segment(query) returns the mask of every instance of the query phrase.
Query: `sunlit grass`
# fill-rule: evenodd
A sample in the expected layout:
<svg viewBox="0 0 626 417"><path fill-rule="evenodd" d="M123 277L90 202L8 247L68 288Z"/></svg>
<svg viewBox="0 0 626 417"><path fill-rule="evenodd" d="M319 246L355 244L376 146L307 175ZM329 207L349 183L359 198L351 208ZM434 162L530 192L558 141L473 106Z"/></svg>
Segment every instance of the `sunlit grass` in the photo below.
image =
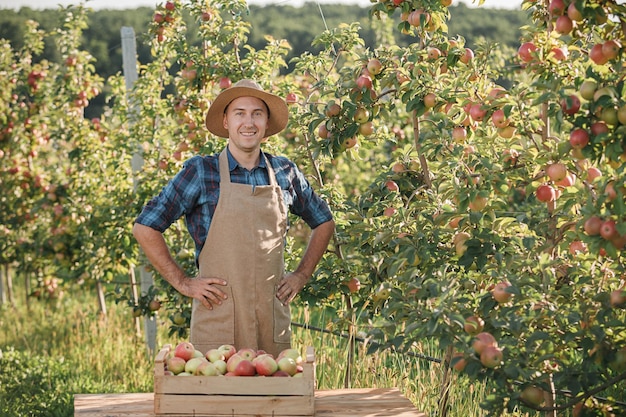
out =
<svg viewBox="0 0 626 417"><path fill-rule="evenodd" d="M136 334L134 321L130 309L112 302L107 303L107 317L100 314L95 295L88 291L68 295L55 305L32 300L28 309L22 301L15 307L3 306L0 310L0 350L13 347L30 355L55 358L69 365L73 381L66 387L73 393L98 393L151 392L153 388L153 352L149 352L142 336ZM425 341L414 348L420 357L389 352L366 355L367 345L358 342L350 369L350 379L346 382L349 345L347 338L326 332L315 331L294 326L293 346L303 351L306 346L313 346L316 354L317 389L324 389L397 387L418 409L432 416L436 414L442 387L443 367L436 361L444 356L432 342ZM486 391L485 385L473 383L453 372L449 395L449 417L477 417L485 414L478 406ZM324 328L327 318L320 312L293 308L293 322ZM157 349L164 344L178 342L167 337L167 322L158 319L158 331Z"/></svg>

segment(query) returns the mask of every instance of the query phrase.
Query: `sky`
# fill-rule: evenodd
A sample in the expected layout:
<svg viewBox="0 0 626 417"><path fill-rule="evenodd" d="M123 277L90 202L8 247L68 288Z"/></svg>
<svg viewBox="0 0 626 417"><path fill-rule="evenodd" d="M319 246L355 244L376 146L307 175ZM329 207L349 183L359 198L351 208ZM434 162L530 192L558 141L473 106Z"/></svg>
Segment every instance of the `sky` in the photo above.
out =
<svg viewBox="0 0 626 417"><path fill-rule="evenodd" d="M17 10L23 7L29 7L33 9L57 9L59 5L66 6L73 4L81 4L80 0L0 0L0 9L13 9ZM144 6L151 7L165 2L165 0L126 0L122 1L108 0L89 0L84 2L85 6L95 10L104 9L133 9ZM519 9L521 4L522 0L486 0L482 7L509 9ZM248 3L257 5L272 4L299 6L306 0L249 0ZM369 7L371 4L370 0L316 0L321 4L325 3L338 4L353 4L364 7ZM474 0L453 0L453 5L462 2L470 6L475 6Z"/></svg>

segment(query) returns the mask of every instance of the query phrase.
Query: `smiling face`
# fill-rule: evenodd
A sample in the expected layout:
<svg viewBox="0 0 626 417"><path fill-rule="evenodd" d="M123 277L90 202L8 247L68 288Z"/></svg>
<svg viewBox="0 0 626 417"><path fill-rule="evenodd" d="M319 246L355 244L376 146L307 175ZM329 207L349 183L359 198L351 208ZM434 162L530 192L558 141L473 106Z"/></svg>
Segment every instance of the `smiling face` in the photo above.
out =
<svg viewBox="0 0 626 417"><path fill-rule="evenodd" d="M223 122L224 128L228 130L229 134L229 141L231 152L235 153L258 153L261 143L265 137L265 133L268 125L269 116L268 109L264 101L258 98L246 96L234 99L228 106L224 115Z"/></svg>

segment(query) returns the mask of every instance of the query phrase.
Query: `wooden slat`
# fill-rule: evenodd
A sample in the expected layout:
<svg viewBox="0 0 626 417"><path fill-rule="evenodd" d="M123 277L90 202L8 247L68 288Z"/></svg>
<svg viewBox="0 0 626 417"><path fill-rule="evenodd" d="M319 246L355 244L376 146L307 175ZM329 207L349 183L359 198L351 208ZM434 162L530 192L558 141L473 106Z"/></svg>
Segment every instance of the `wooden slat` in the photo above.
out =
<svg viewBox="0 0 626 417"><path fill-rule="evenodd" d="M155 410L158 410L158 415L185 414L189 416L207 415L222 416L255 416L259 415L280 416L312 416L314 412L314 405L313 398L306 396L273 396L263 397L263 401L257 396L221 396L187 395L163 396L155 395Z"/></svg>
<svg viewBox="0 0 626 417"><path fill-rule="evenodd" d="M387 416L410 417L426 417L425 413L417 410L407 398L403 396L397 388L381 388L377 389L366 388L362 389L328 390L315 391L315 417L383 417ZM154 410L154 394L149 393L131 394L79 394L74 397L75 417L155 417ZM189 415L176 415L172 414L167 417L189 417ZM195 417L210 417L211 414L203 415L197 413ZM264 415L257 412L259 416Z"/></svg>

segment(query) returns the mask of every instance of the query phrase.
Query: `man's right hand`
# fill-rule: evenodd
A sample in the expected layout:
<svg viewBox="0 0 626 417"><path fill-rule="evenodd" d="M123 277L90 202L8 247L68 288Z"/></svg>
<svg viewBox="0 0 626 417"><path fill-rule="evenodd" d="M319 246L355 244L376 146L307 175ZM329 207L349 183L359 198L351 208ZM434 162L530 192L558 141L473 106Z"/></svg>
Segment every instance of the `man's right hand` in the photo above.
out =
<svg viewBox="0 0 626 417"><path fill-rule="evenodd" d="M223 279L215 278L198 277L196 278L186 278L179 289L180 294L199 300L207 309L212 310L214 306L220 305L223 301L227 299L227 294L218 287L221 286L226 286L227 282Z"/></svg>
<svg viewBox="0 0 626 417"><path fill-rule="evenodd" d="M223 279L211 277L188 278L184 270L175 262L161 232L144 225L135 223L133 227L133 234L150 262L164 279L170 283L177 291L184 295L198 300L209 309L222 303L227 297L226 293L221 290L218 286L226 286L227 282Z"/></svg>

